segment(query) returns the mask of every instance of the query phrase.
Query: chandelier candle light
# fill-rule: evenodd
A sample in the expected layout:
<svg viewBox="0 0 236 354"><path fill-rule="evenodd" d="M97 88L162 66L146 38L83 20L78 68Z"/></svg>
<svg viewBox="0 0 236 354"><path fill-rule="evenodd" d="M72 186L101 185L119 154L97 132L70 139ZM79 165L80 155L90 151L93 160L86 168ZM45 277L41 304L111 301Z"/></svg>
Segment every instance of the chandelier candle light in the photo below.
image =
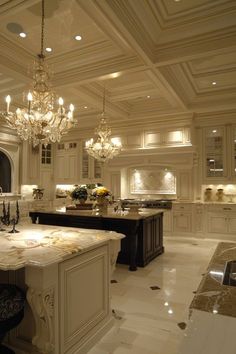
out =
<svg viewBox="0 0 236 354"><path fill-rule="evenodd" d="M67 133L70 128L74 126L76 122L73 117L74 107L71 103L67 113L63 105L65 103L61 97L58 100L58 106L55 108L56 95L51 89L49 79L50 81L50 72L48 67L45 63L44 46L44 0L42 0L42 11L41 34L41 51L33 68L33 81L32 90L23 95L27 102L27 108L17 108L15 112L10 111L11 96L6 96L7 110L1 114L6 120L9 127L16 130L21 139L31 141L34 147L42 142L45 146L50 142L59 142L62 136Z"/></svg>
<svg viewBox="0 0 236 354"><path fill-rule="evenodd" d="M105 90L104 88L103 105L103 111L101 115L100 125L95 129L95 134L99 136L95 142L93 138L85 142L85 149L87 153L102 163L107 161L120 153L122 148L121 142L115 138L109 138L111 134L111 128L107 125L106 121L105 106Z"/></svg>

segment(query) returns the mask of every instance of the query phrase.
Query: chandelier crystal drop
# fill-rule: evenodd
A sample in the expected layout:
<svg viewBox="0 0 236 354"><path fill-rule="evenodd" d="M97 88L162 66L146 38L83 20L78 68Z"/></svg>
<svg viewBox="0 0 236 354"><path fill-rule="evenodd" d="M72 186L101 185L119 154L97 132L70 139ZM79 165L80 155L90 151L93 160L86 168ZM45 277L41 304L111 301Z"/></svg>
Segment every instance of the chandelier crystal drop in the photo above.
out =
<svg viewBox="0 0 236 354"><path fill-rule="evenodd" d="M110 138L111 132L111 128L107 124L106 120L105 107L105 91L104 89L103 106L103 111L101 115L99 126L95 130L95 134L98 136L95 142L93 138L85 142L85 149L89 155L103 163L106 162L116 156L120 153L122 149L122 145L119 139L115 138Z"/></svg>
<svg viewBox="0 0 236 354"><path fill-rule="evenodd" d="M33 72L33 82L31 90L23 94L23 102L25 103L23 108L17 108L15 112L11 112L10 109L11 98L9 95L6 97L7 111L2 113L9 127L15 129L22 140L29 140L35 146L41 143L45 145L51 142L54 143L60 141L62 136L67 133L69 129L76 125L76 122L73 116L74 107L71 103L67 112L63 105L64 103L63 98L57 98L56 94L52 91L50 83L50 71L45 62L44 49L44 0L42 0L42 11L41 34L41 52L38 56L32 70Z"/></svg>

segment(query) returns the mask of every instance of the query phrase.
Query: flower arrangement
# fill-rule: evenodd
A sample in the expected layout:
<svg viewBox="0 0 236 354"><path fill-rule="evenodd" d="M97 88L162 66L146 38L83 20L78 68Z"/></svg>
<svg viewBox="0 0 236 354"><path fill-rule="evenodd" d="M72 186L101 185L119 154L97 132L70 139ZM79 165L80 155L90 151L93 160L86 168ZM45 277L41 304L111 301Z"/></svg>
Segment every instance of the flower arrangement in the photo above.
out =
<svg viewBox="0 0 236 354"><path fill-rule="evenodd" d="M76 185L75 189L70 192L70 197L71 195L72 200L77 200L84 199L86 202L88 195L87 189L86 185L82 185L80 186Z"/></svg>
<svg viewBox="0 0 236 354"><path fill-rule="evenodd" d="M102 186L100 186L96 187L94 190L93 188L92 195L93 196L97 198L98 197L106 197L111 195L111 193L106 187Z"/></svg>

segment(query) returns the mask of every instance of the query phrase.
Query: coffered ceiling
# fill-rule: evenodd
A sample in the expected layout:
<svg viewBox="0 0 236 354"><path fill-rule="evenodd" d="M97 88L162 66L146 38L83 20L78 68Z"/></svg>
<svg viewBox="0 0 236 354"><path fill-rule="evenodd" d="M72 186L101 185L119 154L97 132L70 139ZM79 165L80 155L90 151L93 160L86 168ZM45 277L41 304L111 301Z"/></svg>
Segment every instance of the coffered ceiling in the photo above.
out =
<svg viewBox="0 0 236 354"><path fill-rule="evenodd" d="M181 115L230 110L236 112L236 0L230 0L46 0L45 46L53 49L52 53L47 54L47 60L54 70L53 85L58 94L63 96L66 102L75 104L79 125L83 127L94 127L98 120L97 116L101 111L104 85L107 93L106 108L112 125L130 125L151 120L157 121L165 116L181 117ZM13 103L17 106L22 106L22 93L32 81L28 74L28 69L40 49L41 2L37 0L1 0L0 8L0 111L4 106L4 99L7 94L13 95ZM74 39L74 35L81 35L82 40L78 41ZM26 32L26 38L21 38L18 32Z"/></svg>

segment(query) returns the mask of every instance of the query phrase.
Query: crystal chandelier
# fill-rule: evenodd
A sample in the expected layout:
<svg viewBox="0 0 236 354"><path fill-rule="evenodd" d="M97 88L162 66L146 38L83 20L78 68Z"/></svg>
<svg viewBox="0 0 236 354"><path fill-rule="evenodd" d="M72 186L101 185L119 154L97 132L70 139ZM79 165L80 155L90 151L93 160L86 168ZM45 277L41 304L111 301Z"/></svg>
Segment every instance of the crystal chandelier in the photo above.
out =
<svg viewBox="0 0 236 354"><path fill-rule="evenodd" d="M2 113L9 127L16 130L21 139L31 141L34 147L42 142L45 146L50 142L59 142L62 136L67 133L70 128L75 125L76 122L73 117L74 105L70 104L68 111L63 106L64 102L61 97L57 100L55 93L51 90L50 81L50 72L48 67L45 63L44 46L44 0L42 0L41 38L41 51L33 67L33 82L31 91L23 94L23 100L25 101L27 108L17 108L15 112L10 112L10 106L11 98L8 94L6 98L7 108L6 112ZM57 107L55 107L56 100L58 103Z"/></svg>
<svg viewBox="0 0 236 354"><path fill-rule="evenodd" d="M116 138L109 138L111 134L111 128L107 125L106 121L105 106L105 90L104 88L103 105L103 111L101 115L101 119L99 125L95 130L95 134L98 135L96 142L92 137L90 140L86 141L85 148L88 154L96 159L101 162L106 162L114 157L120 153L122 148L121 142Z"/></svg>

